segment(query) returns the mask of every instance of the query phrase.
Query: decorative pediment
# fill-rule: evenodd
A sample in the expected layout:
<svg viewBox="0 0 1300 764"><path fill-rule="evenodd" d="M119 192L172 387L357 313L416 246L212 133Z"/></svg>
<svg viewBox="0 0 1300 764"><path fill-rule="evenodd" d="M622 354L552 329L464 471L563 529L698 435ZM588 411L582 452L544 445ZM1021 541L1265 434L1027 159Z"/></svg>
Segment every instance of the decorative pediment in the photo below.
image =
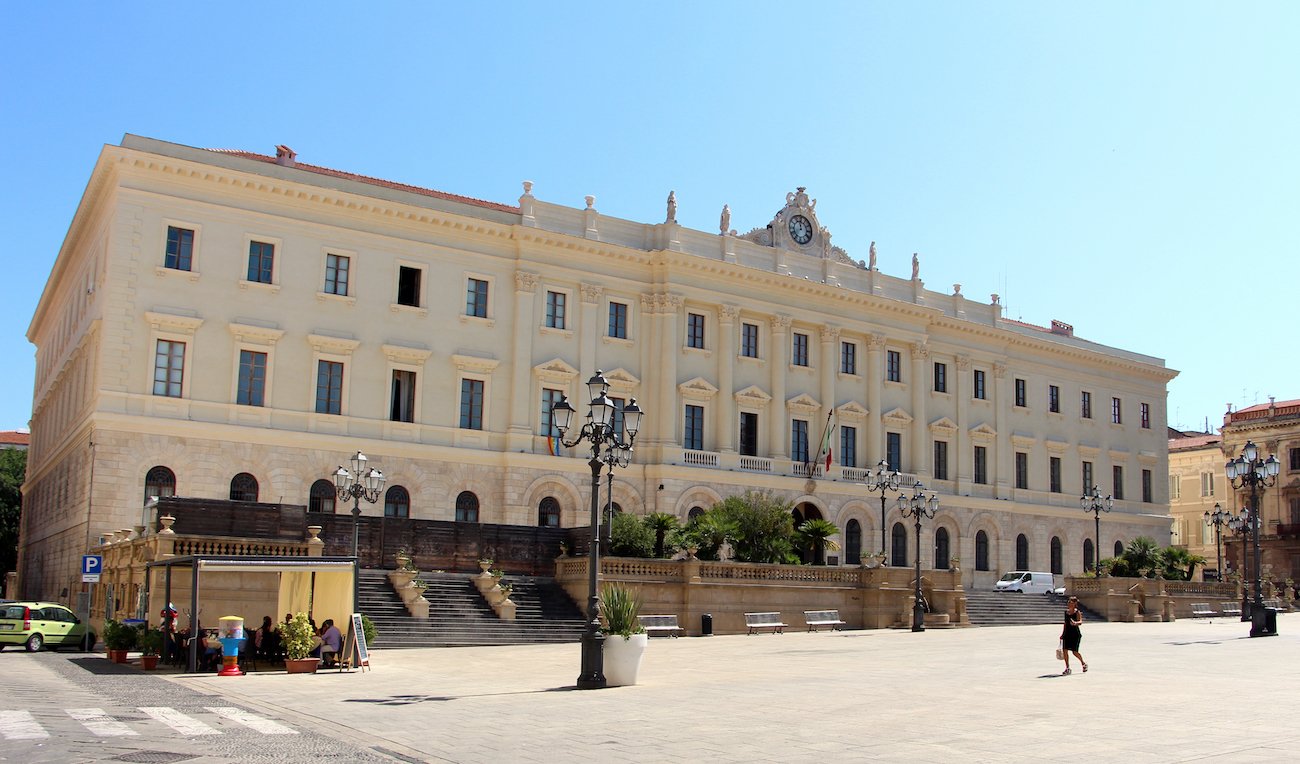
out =
<svg viewBox="0 0 1300 764"><path fill-rule="evenodd" d="M807 415L814 414L821 408L819 402L808 394L804 393L787 400L786 404L787 408L791 413Z"/></svg>
<svg viewBox="0 0 1300 764"><path fill-rule="evenodd" d="M605 372L605 376L612 390L629 393L641 384L641 380L626 370L620 367L613 370Z"/></svg>
<svg viewBox="0 0 1300 764"><path fill-rule="evenodd" d="M1069 449L1069 443L1067 442L1049 439L1044 442L1049 453L1054 454L1063 454Z"/></svg>
<svg viewBox="0 0 1300 764"><path fill-rule="evenodd" d="M1127 450L1109 449L1108 454L1112 462L1123 462L1128 460L1130 454Z"/></svg>
<svg viewBox="0 0 1300 764"><path fill-rule="evenodd" d="M1080 457L1087 459L1095 459L1100 453L1100 447L1095 446L1079 444L1078 449Z"/></svg>
<svg viewBox="0 0 1300 764"><path fill-rule="evenodd" d="M1137 456L1139 463L1146 465L1155 465L1158 461L1158 454L1152 451L1140 450Z"/></svg>
<svg viewBox="0 0 1300 764"><path fill-rule="evenodd" d="M458 370L474 373L488 374L494 371L501 362L496 359L458 354L452 354L451 359Z"/></svg>
<svg viewBox="0 0 1300 764"><path fill-rule="evenodd" d="M737 392L733 396L737 404L760 408L765 407L771 400L771 396L760 388L751 385Z"/></svg>
<svg viewBox="0 0 1300 764"><path fill-rule="evenodd" d="M938 419L930 423L929 427L930 431L938 435L951 436L955 435L958 429L958 425L951 419L945 416Z"/></svg>
<svg viewBox="0 0 1300 764"><path fill-rule="evenodd" d="M997 437L996 430L986 423L982 423L968 430L969 437L973 440L981 442L988 442Z"/></svg>
<svg viewBox="0 0 1300 764"><path fill-rule="evenodd" d="M894 408L883 415L882 420L885 425L895 427L905 427L909 425L914 421L913 417L901 408Z"/></svg>
<svg viewBox="0 0 1300 764"><path fill-rule="evenodd" d="M685 398L701 400L706 400L711 398L718 392L718 388L700 376L682 383L678 387L680 394Z"/></svg>
<svg viewBox="0 0 1300 764"><path fill-rule="evenodd" d="M534 372L539 379L562 384L571 382L579 374L578 370L558 357L534 367Z"/></svg>
<svg viewBox="0 0 1300 764"><path fill-rule="evenodd" d="M187 315L179 313L156 311L146 311L144 315L153 330L159 330L192 335L203 322L203 319L191 314Z"/></svg>
<svg viewBox="0 0 1300 764"><path fill-rule="evenodd" d="M284 335L284 330L277 328L235 322L228 323L228 329L237 342L262 345L272 346Z"/></svg>
<svg viewBox="0 0 1300 764"><path fill-rule="evenodd" d="M1038 441L1036 437L1019 433L1013 433L1011 437L1012 445L1017 448L1026 449L1031 448L1036 445Z"/></svg>
<svg viewBox="0 0 1300 764"><path fill-rule="evenodd" d="M841 420L852 422L858 422L862 421L869 415L870 411L864 406L854 401L850 401L840 406L835 410Z"/></svg>
<svg viewBox="0 0 1300 764"><path fill-rule="evenodd" d="M349 354L359 346L361 341L347 337L310 333L307 340L315 350L320 353Z"/></svg>
<svg viewBox="0 0 1300 764"><path fill-rule="evenodd" d="M430 357L432 352L430 348L386 343L381 348L390 362L399 363L421 365ZM460 357L453 355L453 360Z"/></svg>

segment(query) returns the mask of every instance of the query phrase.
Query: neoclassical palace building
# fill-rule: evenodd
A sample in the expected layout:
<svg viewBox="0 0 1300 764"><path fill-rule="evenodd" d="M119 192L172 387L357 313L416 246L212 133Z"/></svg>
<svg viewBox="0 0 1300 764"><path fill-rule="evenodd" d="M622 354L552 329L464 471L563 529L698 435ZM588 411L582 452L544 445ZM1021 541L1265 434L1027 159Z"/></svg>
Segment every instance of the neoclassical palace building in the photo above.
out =
<svg viewBox="0 0 1300 764"><path fill-rule="evenodd" d="M716 232L681 227L670 195L664 221L645 223L603 216L590 195L577 208L541 201L527 181L516 203L489 202L304 164L284 145L273 155L193 148L129 135L100 154L28 330L37 365L20 555L24 596L53 597L78 582L79 556L105 532L140 524L148 496L170 495L307 505L312 511L335 512L331 473L359 449L387 475L386 495L364 512L469 523L586 526L590 472L581 449L553 449L550 406L564 395L585 413L585 380L602 369L620 402L635 397L646 415L631 466L617 471L612 500L623 512L689 514L727 496L758 487L792 500L800 516L825 518L840 527L838 565L886 547L890 565L911 565L918 551L889 494L882 528L880 495L865 487L881 460L940 496L939 515L924 524L920 554L924 567L961 566L967 585L983 586L1008 568L1074 573L1138 534L1170 539L1165 386L1176 375L1161 359L1084 340L1065 322L1039 326L1006 319L996 294L987 302L925 287L915 255L907 278L884 274L875 259L855 260L833 243L812 198L800 187L738 234L725 206ZM1093 517L1080 509L1079 495L1091 485L1114 498L1114 511L1101 517L1101 550L1094 549Z"/></svg>

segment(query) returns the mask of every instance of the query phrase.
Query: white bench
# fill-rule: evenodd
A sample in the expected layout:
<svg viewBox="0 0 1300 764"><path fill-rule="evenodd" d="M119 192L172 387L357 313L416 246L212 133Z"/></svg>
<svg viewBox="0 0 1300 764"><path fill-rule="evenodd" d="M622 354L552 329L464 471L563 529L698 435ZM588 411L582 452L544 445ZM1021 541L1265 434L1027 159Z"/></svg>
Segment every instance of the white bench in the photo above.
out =
<svg viewBox="0 0 1300 764"><path fill-rule="evenodd" d="M1221 615L1226 616L1240 616L1242 613L1240 604L1235 602L1230 602L1221 603L1220 608Z"/></svg>
<svg viewBox="0 0 1300 764"><path fill-rule="evenodd" d="M1209 603L1191 603L1192 618L1211 618L1217 614L1215 612Z"/></svg>
<svg viewBox="0 0 1300 764"><path fill-rule="evenodd" d="M758 612L744 614L748 630L747 634L753 635L757 629L768 628L772 629L774 633L780 634L787 625L781 621L781 617L779 612Z"/></svg>
<svg viewBox="0 0 1300 764"><path fill-rule="evenodd" d="M679 632L684 632L683 628L679 626L676 615L639 615L638 620L649 636L661 634L675 638L679 636Z"/></svg>
<svg viewBox="0 0 1300 764"><path fill-rule="evenodd" d="M804 616L809 632L818 631L820 626L830 626L832 630L839 630L847 623L839 618L838 610L814 610L810 611L804 611Z"/></svg>

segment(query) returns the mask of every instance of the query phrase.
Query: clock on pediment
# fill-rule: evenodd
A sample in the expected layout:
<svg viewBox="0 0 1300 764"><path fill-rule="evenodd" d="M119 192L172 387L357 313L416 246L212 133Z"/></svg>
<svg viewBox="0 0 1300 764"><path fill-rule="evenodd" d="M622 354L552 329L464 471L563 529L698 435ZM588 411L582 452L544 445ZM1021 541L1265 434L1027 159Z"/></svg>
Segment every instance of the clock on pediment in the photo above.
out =
<svg viewBox="0 0 1300 764"><path fill-rule="evenodd" d="M775 247L834 260L861 267L866 265L854 262L843 250L831 244L831 233L819 223L816 213L817 200L809 197L805 187L799 187L794 191L786 194L786 204L776 214L771 223L763 227L754 229L739 237L764 246Z"/></svg>

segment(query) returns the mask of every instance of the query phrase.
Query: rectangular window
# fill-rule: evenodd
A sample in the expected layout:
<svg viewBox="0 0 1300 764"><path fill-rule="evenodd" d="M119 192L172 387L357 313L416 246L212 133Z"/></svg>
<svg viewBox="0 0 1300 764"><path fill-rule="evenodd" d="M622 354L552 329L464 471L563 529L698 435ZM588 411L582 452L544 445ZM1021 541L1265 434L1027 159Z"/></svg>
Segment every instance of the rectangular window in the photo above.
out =
<svg viewBox="0 0 1300 764"><path fill-rule="evenodd" d="M166 340L158 340L156 345L155 368L153 395L181 398L183 386L183 372L185 349L185 343Z"/></svg>
<svg viewBox="0 0 1300 764"><path fill-rule="evenodd" d="M808 351L808 335L797 332L792 333L793 340L792 361L793 365L805 367L809 366Z"/></svg>
<svg viewBox="0 0 1300 764"><path fill-rule="evenodd" d="M397 300L398 304L406 306L419 307L421 303L421 290L422 272L419 268L403 266L399 266L398 291Z"/></svg>
<svg viewBox="0 0 1300 764"><path fill-rule="evenodd" d="M1215 495L1214 490L1214 474L1211 472L1201 472L1201 497L1212 497Z"/></svg>
<svg viewBox="0 0 1300 764"><path fill-rule="evenodd" d="M1112 397L1112 407L1111 411L1112 419L1112 423L1117 424L1122 424L1121 409L1121 399L1117 397Z"/></svg>
<svg viewBox="0 0 1300 764"><path fill-rule="evenodd" d="M460 429L483 430L484 381L480 380L464 378L461 385L460 416Z"/></svg>
<svg viewBox="0 0 1300 764"><path fill-rule="evenodd" d="M900 433L892 432L886 433L886 456L888 469L891 471L901 471L901 441L902 437Z"/></svg>
<svg viewBox="0 0 1300 764"><path fill-rule="evenodd" d="M1289 448L1289 470L1293 471L1300 470L1300 448Z"/></svg>
<svg viewBox="0 0 1300 764"><path fill-rule="evenodd" d="M315 413L341 415L341 394L343 379L344 363L324 360L318 360Z"/></svg>
<svg viewBox="0 0 1300 764"><path fill-rule="evenodd" d="M264 242L250 241L247 274L247 281L252 282L270 284L272 280L274 257L274 244Z"/></svg>
<svg viewBox="0 0 1300 764"><path fill-rule="evenodd" d="M1052 493L1062 493L1061 472L1061 459L1058 457L1049 457L1049 488Z"/></svg>
<svg viewBox="0 0 1300 764"><path fill-rule="evenodd" d="M851 342L841 342L841 372L845 374L856 375L856 344Z"/></svg>
<svg viewBox="0 0 1300 764"><path fill-rule="evenodd" d="M1084 460L1081 464L1081 468L1083 487L1083 494L1090 494L1095 485L1092 462Z"/></svg>
<svg viewBox="0 0 1300 764"><path fill-rule="evenodd" d="M1145 403L1140 403L1140 427L1143 429L1151 429L1150 408L1150 404L1143 402Z"/></svg>
<svg viewBox="0 0 1300 764"><path fill-rule="evenodd" d="M808 424L806 420L793 419L791 430L791 461L803 463L809 461L808 430Z"/></svg>
<svg viewBox="0 0 1300 764"><path fill-rule="evenodd" d="M416 397L416 372L407 370L394 370L392 374L390 410L390 421L409 422L414 422L414 408Z"/></svg>
<svg viewBox="0 0 1300 764"><path fill-rule="evenodd" d="M987 448L983 446L974 446L974 482L977 484L988 484L987 461Z"/></svg>
<svg viewBox="0 0 1300 764"><path fill-rule="evenodd" d="M1015 466L1015 485L1017 489L1028 489L1028 476L1029 472L1028 455L1026 452L1016 452L1014 460Z"/></svg>
<svg viewBox="0 0 1300 764"><path fill-rule="evenodd" d="M758 452L758 414L751 412L741 412L740 417L739 450L741 455L750 456L756 456Z"/></svg>
<svg viewBox="0 0 1300 764"><path fill-rule="evenodd" d="M1088 419L1092 418L1092 400L1091 393L1087 391L1081 391L1081 417Z"/></svg>
<svg viewBox="0 0 1300 764"><path fill-rule="evenodd" d="M166 268L184 271L191 271L192 261L194 234L193 230L173 226L169 226L167 232L165 263Z"/></svg>
<svg viewBox="0 0 1300 764"><path fill-rule="evenodd" d="M621 439L625 438L624 430L625 424L625 420L623 410L625 403L625 399L614 397L608 398L614 407L611 423L612 430L615 435Z"/></svg>
<svg viewBox="0 0 1300 764"><path fill-rule="evenodd" d="M237 389L237 403L241 405L264 406L264 395L267 357L267 353L245 350L241 350Z"/></svg>
<svg viewBox="0 0 1300 764"><path fill-rule="evenodd" d="M560 402L564 396L562 390L544 388L542 392L541 411L541 435L549 437L560 437L561 433L554 425L552 410L553 406Z"/></svg>
<svg viewBox="0 0 1300 764"><path fill-rule="evenodd" d="M1181 499L1181 475L1169 475L1169 493L1171 501Z"/></svg>
<svg viewBox="0 0 1300 764"><path fill-rule="evenodd" d="M1015 407L1027 407L1027 399L1026 380L1017 377L1014 381Z"/></svg>
<svg viewBox="0 0 1300 764"><path fill-rule="evenodd" d="M1115 500L1124 500L1124 482L1123 478L1124 472L1122 466L1113 466L1112 470L1113 490L1112 494Z"/></svg>
<svg viewBox="0 0 1300 764"><path fill-rule="evenodd" d="M934 391L943 393L947 392L946 377L946 363L936 362L933 367L934 381Z"/></svg>
<svg viewBox="0 0 1300 764"><path fill-rule="evenodd" d="M934 448L933 465L934 479L939 480L949 480L948 459L948 443L945 441L934 441Z"/></svg>
<svg viewBox="0 0 1300 764"><path fill-rule="evenodd" d="M901 382L901 352L890 350L886 352L886 380L892 382Z"/></svg>
<svg viewBox="0 0 1300 764"><path fill-rule="evenodd" d="M688 313L687 318L687 347L692 348L703 349L705 346L704 334L705 330L705 315L694 313Z"/></svg>
<svg viewBox="0 0 1300 764"><path fill-rule="evenodd" d="M566 294L552 291L548 291L546 297L545 327L560 329L566 329Z"/></svg>
<svg viewBox="0 0 1300 764"><path fill-rule="evenodd" d="M704 411L702 406L687 404L685 408L684 435L684 448L691 450L703 450L703 433Z"/></svg>
<svg viewBox="0 0 1300 764"><path fill-rule="evenodd" d="M743 357L754 358L759 358L759 329L758 325L749 323L742 323L741 348L741 353Z"/></svg>
<svg viewBox="0 0 1300 764"><path fill-rule="evenodd" d="M481 318L487 318L488 312L489 281L470 277L467 282L466 316Z"/></svg>
<svg viewBox="0 0 1300 764"><path fill-rule="evenodd" d="M324 288L324 293L342 296L348 296L350 257L333 254L326 254L326 270Z"/></svg>
<svg viewBox="0 0 1300 764"><path fill-rule="evenodd" d="M624 303L610 301L609 312L608 335L610 338L627 339L627 329L628 305Z"/></svg>
<svg viewBox="0 0 1300 764"><path fill-rule="evenodd" d="M1053 413L1060 413L1060 388L1056 385L1049 385L1049 411Z"/></svg>
<svg viewBox="0 0 1300 764"><path fill-rule="evenodd" d="M1141 479L1142 501L1145 503L1153 503L1152 471L1148 469L1143 469L1141 473Z"/></svg>
<svg viewBox="0 0 1300 764"><path fill-rule="evenodd" d="M983 370L976 369L973 373L973 398L982 400L986 399L985 374Z"/></svg>
<svg viewBox="0 0 1300 764"><path fill-rule="evenodd" d="M856 467L856 427L848 426L840 426L840 439L839 462L842 467Z"/></svg>

